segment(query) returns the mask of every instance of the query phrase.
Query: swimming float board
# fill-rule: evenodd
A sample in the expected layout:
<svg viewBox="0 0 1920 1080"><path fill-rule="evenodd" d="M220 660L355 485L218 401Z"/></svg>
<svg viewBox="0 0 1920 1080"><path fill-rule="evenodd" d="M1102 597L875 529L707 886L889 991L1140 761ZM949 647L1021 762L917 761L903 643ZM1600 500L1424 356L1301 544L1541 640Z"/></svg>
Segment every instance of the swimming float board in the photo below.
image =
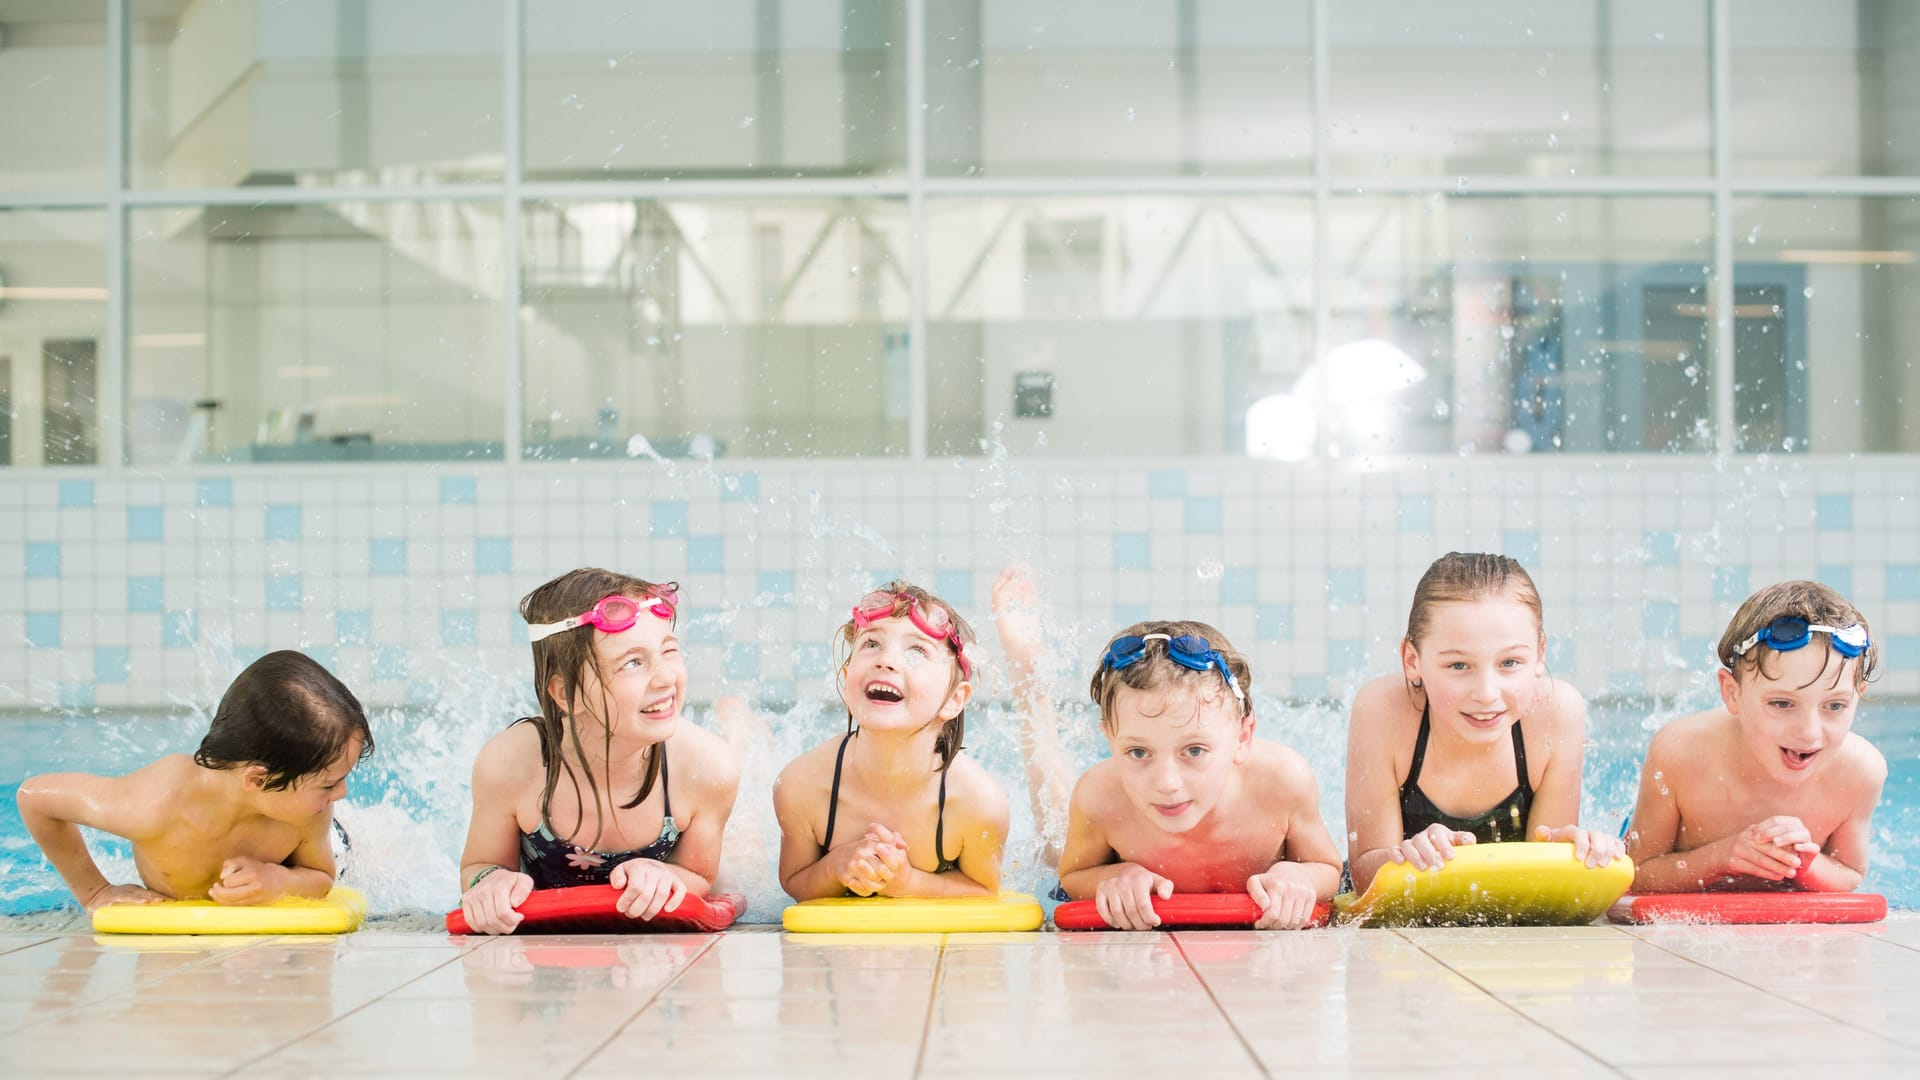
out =
<svg viewBox="0 0 1920 1080"><path fill-rule="evenodd" d="M1598 918L1630 888L1634 873L1633 861L1623 856L1603 867L1590 868L1575 858L1572 843L1512 842L1456 846L1453 859L1437 870L1419 870L1404 862L1383 865L1364 895L1342 894L1334 903L1343 920L1390 926L1515 925L1584 925Z"/></svg>
<svg viewBox="0 0 1920 1080"><path fill-rule="evenodd" d="M1257 902L1247 893L1191 894L1176 893L1167 899L1153 898L1151 907L1161 920L1158 930L1192 928L1250 928L1261 918L1261 911ZM1094 900L1065 901L1055 908L1053 918L1056 928L1064 931L1109 930L1114 928L1100 916ZM1309 927L1326 926L1331 916L1331 904L1323 902L1316 904Z"/></svg>
<svg viewBox="0 0 1920 1080"><path fill-rule="evenodd" d="M163 935L306 934L341 934L358 930L367 912L366 898L353 888L337 885L323 899L285 898L266 905L222 905L209 900L170 901L151 904L114 904L99 908L92 915L92 928L99 933Z"/></svg>
<svg viewBox="0 0 1920 1080"><path fill-rule="evenodd" d="M1004 892L995 897L900 898L882 897L836 897L811 900L788 906L781 920L786 931L801 933L917 933L1016 932L1038 930L1045 918L1041 907L1032 895Z"/></svg>
<svg viewBox="0 0 1920 1080"><path fill-rule="evenodd" d="M621 913L616 906L623 891L606 884L535 890L515 909L524 916L514 934L569 933L713 932L729 927L746 909L745 897L734 893L717 893L702 897L686 894L674 910L661 912L650 920L638 920ZM454 909L444 917L449 934L473 934L461 909Z"/></svg>
<svg viewBox="0 0 1920 1080"><path fill-rule="evenodd" d="M1823 924L1882 922L1888 910L1884 896L1872 894L1795 892L1738 892L1655 894L1623 897L1606 912L1612 922L1638 924L1669 922L1739 924Z"/></svg>

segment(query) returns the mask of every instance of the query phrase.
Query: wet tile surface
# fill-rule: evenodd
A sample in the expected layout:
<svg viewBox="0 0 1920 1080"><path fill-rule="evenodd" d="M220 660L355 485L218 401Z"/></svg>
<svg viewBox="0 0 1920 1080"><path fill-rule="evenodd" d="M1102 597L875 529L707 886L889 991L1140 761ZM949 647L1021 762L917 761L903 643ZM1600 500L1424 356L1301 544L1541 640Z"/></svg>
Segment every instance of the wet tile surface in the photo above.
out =
<svg viewBox="0 0 1920 1080"><path fill-rule="evenodd" d="M111 938L88 935L0 934L0 1075L503 1076L1095 1076L1653 1077L1750 1074L1766 1065L1829 1064L1855 1075L1912 1075L1920 1066L1920 917L1866 927L1699 927L1106 934L795 936L763 930L667 937L576 936L481 940L370 931L341 938Z"/></svg>

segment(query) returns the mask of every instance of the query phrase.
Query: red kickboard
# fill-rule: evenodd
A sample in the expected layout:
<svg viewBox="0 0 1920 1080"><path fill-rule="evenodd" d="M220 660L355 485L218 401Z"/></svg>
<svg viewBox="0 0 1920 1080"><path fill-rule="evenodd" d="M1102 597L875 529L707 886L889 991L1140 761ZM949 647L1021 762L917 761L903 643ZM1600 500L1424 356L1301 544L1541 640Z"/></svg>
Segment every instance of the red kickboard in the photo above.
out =
<svg viewBox="0 0 1920 1080"><path fill-rule="evenodd" d="M676 910L660 913L650 920L636 920L621 913L615 908L622 891L606 885L595 885L533 891L516 909L525 917L515 934L564 933L583 934L598 933L715 932L731 926L747 906L743 895L732 893L717 893L702 897L685 895ZM457 908L446 915L447 931L454 934L472 934L462 911Z"/></svg>
<svg viewBox="0 0 1920 1080"><path fill-rule="evenodd" d="M1885 897L1873 894L1805 892L1721 892L1635 895L1625 896L1608 910L1608 918L1615 923L1625 923L1814 924L1871 923L1885 919L1888 909Z"/></svg>
<svg viewBox="0 0 1920 1080"><path fill-rule="evenodd" d="M1250 895L1243 893L1222 893L1218 894L1177 894L1165 899L1155 898L1152 902L1153 911L1161 918L1160 930L1195 928L1250 928L1260 919L1260 908ZM1055 908L1053 918L1056 928L1065 931L1114 929L1100 916L1094 900L1065 901ZM1310 926L1318 927L1328 925L1333 907L1326 901L1315 906Z"/></svg>

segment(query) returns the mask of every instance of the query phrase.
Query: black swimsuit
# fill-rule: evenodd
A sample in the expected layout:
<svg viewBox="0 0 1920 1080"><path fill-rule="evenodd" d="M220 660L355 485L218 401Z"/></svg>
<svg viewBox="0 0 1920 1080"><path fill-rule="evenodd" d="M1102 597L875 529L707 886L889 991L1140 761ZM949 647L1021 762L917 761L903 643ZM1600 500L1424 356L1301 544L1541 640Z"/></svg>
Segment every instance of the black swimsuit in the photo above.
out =
<svg viewBox="0 0 1920 1080"><path fill-rule="evenodd" d="M835 826L838 798L845 753L848 742L857 732L851 731L844 736L836 757L836 764L831 789L828 821L822 846L823 851L830 850ZM939 873L960 868L958 859L947 859L944 855L944 805L946 793L946 771L942 769L940 778L935 840L936 856L939 862L932 873Z"/></svg>
<svg viewBox="0 0 1920 1080"><path fill-rule="evenodd" d="M671 811L666 748L663 742L657 748L661 756L659 780L663 797L663 824L658 838L646 847L620 852L598 852L558 838L544 819L535 833L522 833L521 871L532 877L539 889L608 884L612 867L636 859L666 860L674 850L681 835ZM546 750L543 742L542 751L544 764Z"/></svg>
<svg viewBox="0 0 1920 1080"><path fill-rule="evenodd" d="M1480 843L1489 843L1526 839L1526 825L1533 794L1530 784L1521 728L1517 720L1511 730L1518 785L1510 794L1486 812L1469 818L1454 817L1441 811L1417 785L1430 733L1430 710L1425 706L1409 773L1399 790L1404 835L1410 838L1435 823L1445 824L1448 828L1473 834Z"/></svg>

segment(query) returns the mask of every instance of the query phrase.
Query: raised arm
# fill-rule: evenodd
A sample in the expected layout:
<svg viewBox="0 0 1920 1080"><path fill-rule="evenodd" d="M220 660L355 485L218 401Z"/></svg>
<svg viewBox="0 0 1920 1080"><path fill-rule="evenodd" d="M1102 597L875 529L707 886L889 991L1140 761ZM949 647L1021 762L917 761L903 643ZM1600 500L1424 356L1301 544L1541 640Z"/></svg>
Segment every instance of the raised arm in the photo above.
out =
<svg viewBox="0 0 1920 1080"><path fill-rule="evenodd" d="M1038 594L1031 568L1013 564L1004 569L993 590L992 601L998 637L1007 663L1035 829L1041 841L1040 859L1050 867L1058 867L1064 840L1073 766L1060 735L1058 718L1048 687L1055 659L1043 640L1038 618Z"/></svg>
<svg viewBox="0 0 1920 1080"><path fill-rule="evenodd" d="M141 776L154 765L126 778L102 777L78 773L47 774L29 778L18 788L17 805L29 832L77 900L89 911L114 902L154 902L170 898L137 885L113 885L101 872L86 847L79 827L87 826L140 842L161 817L161 805Z"/></svg>

